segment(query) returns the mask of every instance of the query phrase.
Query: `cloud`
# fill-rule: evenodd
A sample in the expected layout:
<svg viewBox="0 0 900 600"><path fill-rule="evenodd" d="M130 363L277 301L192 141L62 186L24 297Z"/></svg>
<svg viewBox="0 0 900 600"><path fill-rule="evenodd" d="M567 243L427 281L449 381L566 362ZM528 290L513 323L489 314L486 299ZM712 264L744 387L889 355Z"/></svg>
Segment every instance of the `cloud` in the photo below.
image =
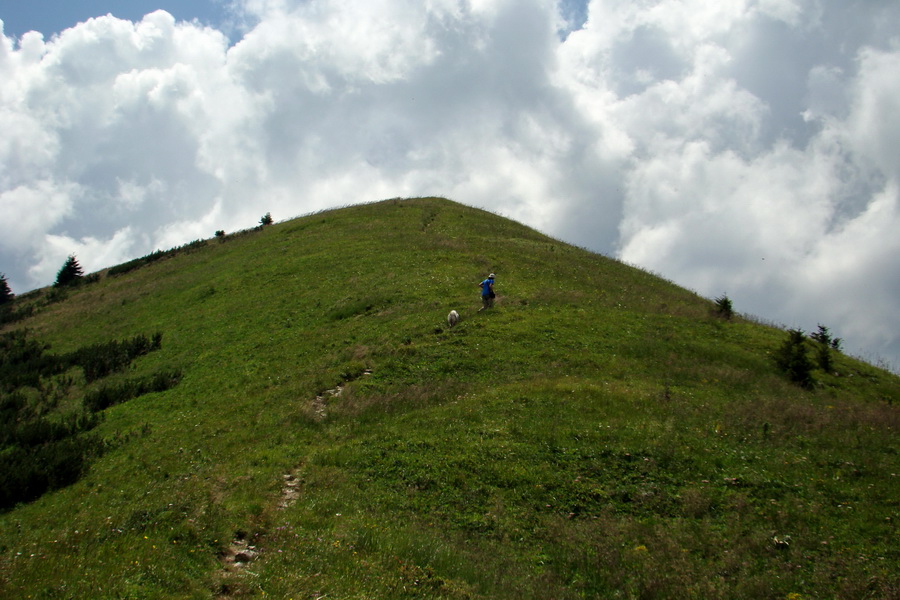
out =
<svg viewBox="0 0 900 600"><path fill-rule="evenodd" d="M30 267L29 274L33 277L48 281L54 281L67 256L75 255L85 272L90 272L122 262L131 254L134 241L134 233L129 226L112 235L107 241L89 237L78 239L57 235L48 235L44 238L42 246L36 251L38 261Z"/></svg>
<svg viewBox="0 0 900 600"><path fill-rule="evenodd" d="M21 255L26 248L34 249L33 242L48 228L60 223L71 214L74 201L79 191L77 185L69 184L60 186L48 181L36 181L29 185L22 185L6 191L0 191L0 211L4 215L0 225L0 248L4 254Z"/></svg>
<svg viewBox="0 0 900 600"><path fill-rule="evenodd" d="M636 155L642 156L628 174L620 253L625 260L648 267L708 295L726 291L768 318L807 328L826 320L849 336L856 348L875 348L896 362L900 343L894 332L900 330L900 319L888 306L900 279L897 263L889 258L896 249L898 172L888 147L899 136L897 78L890 75L900 57L896 43L887 38L882 49L859 45L852 61L845 60L832 48L837 64L816 64L809 55L780 51L777 73L764 76L734 69L733 63L748 63L746 41L697 48L691 72L677 81L656 82L636 97L625 98L619 124L631 117L640 120L625 127L636 141ZM748 22L739 23L745 38L771 39L773 24L768 13L755 31L747 31ZM825 45L825 38L838 32L802 30L786 46L811 38L814 45ZM778 22L777 36L785 38L792 23ZM860 289L877 290L869 301L861 297ZM767 60L753 67L761 73L774 61Z"/></svg>
<svg viewBox="0 0 900 600"><path fill-rule="evenodd" d="M890 24L900 22L900 6L888 0L733 0L579 1L571 0L240 0L232 5L245 33L233 43L223 32L156 11L136 23L107 16L80 23L47 40L37 33L0 40L0 261L15 291L48 284L71 252L89 271L224 230L252 227L266 211L281 219L328 207L395 196L438 194L500 212L574 243L621 257L710 296L728 292L738 309L809 329L822 320L854 350L900 360L900 327L892 309L900 277L895 259L900 167L891 151L900 135L900 42Z"/></svg>

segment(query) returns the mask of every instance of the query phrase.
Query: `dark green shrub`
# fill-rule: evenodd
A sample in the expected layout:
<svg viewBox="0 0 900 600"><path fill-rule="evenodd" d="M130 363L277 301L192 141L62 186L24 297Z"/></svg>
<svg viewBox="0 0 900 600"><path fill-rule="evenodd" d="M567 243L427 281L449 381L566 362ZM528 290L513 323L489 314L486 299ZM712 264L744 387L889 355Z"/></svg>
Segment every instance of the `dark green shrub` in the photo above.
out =
<svg viewBox="0 0 900 600"><path fill-rule="evenodd" d="M102 445L100 438L83 434L92 429L102 420L102 416L84 412L59 417L53 420L38 415L23 395L17 392L0 396L0 510L8 509L18 503L34 500L46 492L71 484L84 472L90 459L101 451Z"/></svg>
<svg viewBox="0 0 900 600"><path fill-rule="evenodd" d="M57 357L44 353L50 346L29 338L26 330L17 330L0 334L0 391L11 391L23 386L38 387L40 378L58 373L64 367L64 362Z"/></svg>
<svg viewBox="0 0 900 600"><path fill-rule="evenodd" d="M55 412L59 398L53 391L64 387L66 395L76 379L69 376L58 377L62 371L73 366L83 366L86 380L92 380L128 366L134 358L161 347L162 333L156 333L150 338L140 335L130 339L85 347L67 355L57 356L46 353L50 346L32 339L24 329L0 334L0 510L6 510L21 502L31 501L45 493L72 484L84 473L93 458L102 452L105 443L98 437L86 433L103 420L102 408L142 394L169 389L178 383L181 377L180 371L170 370L101 390L85 398L84 406L89 409L67 414ZM48 377L56 377L48 386ZM34 388L26 392L19 388Z"/></svg>
<svg viewBox="0 0 900 600"><path fill-rule="evenodd" d="M172 255L176 254L180 252L185 251L189 252L203 247L207 245L208 241L203 239L199 239L191 242L182 246L176 248L170 251Z"/></svg>
<svg viewBox="0 0 900 600"><path fill-rule="evenodd" d="M86 381L91 382L104 377L114 372L120 371L127 367L136 358L161 347L162 333L156 333L151 340L142 334L128 340L107 342L82 348L69 355L69 362L74 365L80 365L83 369Z"/></svg>
<svg viewBox="0 0 900 600"><path fill-rule="evenodd" d="M176 370L159 372L148 377L126 381L115 385L107 386L86 395L83 402L86 409L93 412L97 412L114 405L123 403L148 393L165 391L177 385L181 378L181 372Z"/></svg>
<svg viewBox="0 0 900 600"><path fill-rule="evenodd" d="M51 304L64 301L68 298L68 289L61 287L55 287L46 294L45 298L46 304Z"/></svg>
<svg viewBox="0 0 900 600"><path fill-rule="evenodd" d="M774 357L776 365L793 382L805 388L811 388L814 382L811 373L813 365L807 354L805 334L800 330L793 330L788 331L788 338L776 352Z"/></svg>
<svg viewBox="0 0 900 600"><path fill-rule="evenodd" d="M198 239L187 244L169 249L165 251L157 250L147 255L110 268L107 275L113 276L117 276L131 271L149 264L161 259L171 257L183 251L190 251L205 246L207 241Z"/></svg>
<svg viewBox="0 0 900 600"><path fill-rule="evenodd" d="M108 276L116 276L127 273L140 267L146 264L147 261L143 258L139 258L111 267L108 271Z"/></svg>
<svg viewBox="0 0 900 600"><path fill-rule="evenodd" d="M45 493L74 483L86 469L90 459L102 451L102 441L92 434L68 438L29 449L13 446L0 453L0 511L14 507L17 503L32 501Z"/></svg>
<svg viewBox="0 0 900 600"><path fill-rule="evenodd" d="M14 303L8 303L10 304L0 305L0 325L17 322L32 316L35 312L35 306L32 304L17 307Z"/></svg>
<svg viewBox="0 0 900 600"><path fill-rule="evenodd" d="M272 217L270 213L268 211L260 220L260 225L265 226L271 225L274 222Z"/></svg>
<svg viewBox="0 0 900 600"><path fill-rule="evenodd" d="M0 448L12 443L15 438L19 419L26 414L27 401L23 395L19 393L0 395Z"/></svg>
<svg viewBox="0 0 900 600"><path fill-rule="evenodd" d="M74 436L83 431L88 431L94 428L101 420L100 416L85 412L72 414L60 421L51 421L45 418L32 418L16 424L9 439L8 443L24 448L41 446L50 443L61 441Z"/></svg>

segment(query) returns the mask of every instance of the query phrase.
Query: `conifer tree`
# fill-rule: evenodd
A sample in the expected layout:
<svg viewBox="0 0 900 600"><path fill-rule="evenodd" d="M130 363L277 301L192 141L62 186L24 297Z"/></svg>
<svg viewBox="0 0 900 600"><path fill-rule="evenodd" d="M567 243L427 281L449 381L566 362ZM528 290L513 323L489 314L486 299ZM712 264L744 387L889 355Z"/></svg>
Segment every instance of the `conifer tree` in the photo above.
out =
<svg viewBox="0 0 900 600"><path fill-rule="evenodd" d="M811 333L810 337L818 343L816 353L817 361L820 367L823 371L830 372L834 369L834 365L831 354L832 349L840 351L840 338L832 338L831 334L826 326L819 324L817 332Z"/></svg>
<svg viewBox="0 0 900 600"><path fill-rule="evenodd" d="M70 255L63 266L57 274L57 278L55 283L55 287L60 287L77 285L84 273L82 268L74 255Z"/></svg>
<svg viewBox="0 0 900 600"><path fill-rule="evenodd" d="M811 372L814 367L806 352L806 337L802 330L788 330L788 338L776 352L774 356L777 367L786 374L790 380L807 389L812 388L814 384Z"/></svg>
<svg viewBox="0 0 900 600"><path fill-rule="evenodd" d="M732 301L727 297L729 296L723 294L722 296L718 297L714 300L716 305L716 314L726 320L731 320L734 314Z"/></svg>
<svg viewBox="0 0 900 600"><path fill-rule="evenodd" d="M5 274L0 273L0 305L2 305L11 302L14 296L8 284Z"/></svg>

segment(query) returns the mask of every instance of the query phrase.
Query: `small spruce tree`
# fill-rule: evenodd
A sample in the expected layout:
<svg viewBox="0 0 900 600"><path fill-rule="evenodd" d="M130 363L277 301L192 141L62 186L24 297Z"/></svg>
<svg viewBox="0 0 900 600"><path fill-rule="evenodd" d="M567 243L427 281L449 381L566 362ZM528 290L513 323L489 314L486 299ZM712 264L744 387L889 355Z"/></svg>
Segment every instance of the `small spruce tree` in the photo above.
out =
<svg viewBox="0 0 900 600"><path fill-rule="evenodd" d="M14 296L8 284L5 274L0 273L0 305L7 304L13 300Z"/></svg>
<svg viewBox="0 0 900 600"><path fill-rule="evenodd" d="M814 340L818 342L826 345L830 345L831 341L831 336L829 331L827 327L823 325L819 324L817 331L810 334L810 337Z"/></svg>
<svg viewBox="0 0 900 600"><path fill-rule="evenodd" d="M833 362L831 352L832 349L839 350L840 342L840 338L832 338L830 332L826 326L819 324L818 331L810 334L810 337L817 342L816 355L818 365L824 372L831 372L833 369Z"/></svg>
<svg viewBox="0 0 900 600"><path fill-rule="evenodd" d="M722 296L715 299L716 309L716 314L726 320L730 320L733 316L733 308L732 301L724 293Z"/></svg>
<svg viewBox="0 0 900 600"><path fill-rule="evenodd" d="M264 226L270 225L273 223L273 219L270 213L268 211L260 220L260 224Z"/></svg>
<svg viewBox="0 0 900 600"><path fill-rule="evenodd" d="M791 381L807 389L811 388L814 382L811 372L814 366L807 354L806 337L802 330L792 330L788 331L788 338L776 352L774 358L779 369L786 374Z"/></svg>
<svg viewBox="0 0 900 600"><path fill-rule="evenodd" d="M57 278L55 283L55 287L60 287L73 286L78 284L84 275L82 268L74 255L70 255L63 266L57 274Z"/></svg>

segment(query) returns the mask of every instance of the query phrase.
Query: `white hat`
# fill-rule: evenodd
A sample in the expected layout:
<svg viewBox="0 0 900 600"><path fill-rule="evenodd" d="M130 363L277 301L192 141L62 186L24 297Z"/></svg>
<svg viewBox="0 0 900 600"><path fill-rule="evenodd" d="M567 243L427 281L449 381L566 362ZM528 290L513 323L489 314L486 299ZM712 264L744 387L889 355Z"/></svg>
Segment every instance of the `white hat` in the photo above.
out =
<svg viewBox="0 0 900 600"><path fill-rule="evenodd" d="M488 277L492 279L496 276L495 275L494 273L491 273Z"/></svg>

